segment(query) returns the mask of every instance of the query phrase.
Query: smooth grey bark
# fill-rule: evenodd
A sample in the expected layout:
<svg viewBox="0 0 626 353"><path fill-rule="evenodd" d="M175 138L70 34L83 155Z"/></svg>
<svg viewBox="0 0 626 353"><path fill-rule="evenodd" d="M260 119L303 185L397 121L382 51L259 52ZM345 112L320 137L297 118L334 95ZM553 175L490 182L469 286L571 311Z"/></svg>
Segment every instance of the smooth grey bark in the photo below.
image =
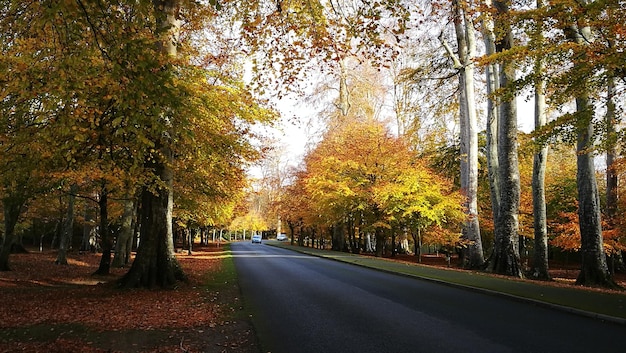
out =
<svg viewBox="0 0 626 353"><path fill-rule="evenodd" d="M72 238L73 233L74 217L75 219L74 209L77 187L76 183L70 187L70 191L68 197L68 203L66 216L63 225L61 235L59 239L59 247L55 264L67 265L67 250Z"/></svg>
<svg viewBox="0 0 626 353"><path fill-rule="evenodd" d="M120 285L127 288L140 287L159 287L166 288L174 286L177 281L185 280L186 278L175 256L172 223L173 197L173 171L170 166L173 159L173 152L169 145L173 141L163 136L155 143L155 147L159 150L162 158L148 159L145 163L149 170L153 170L161 185L155 190L147 186L142 189L141 196L141 240L136 257L129 271L120 281ZM180 0L152 0L156 19L156 31L161 33L161 51L168 56L173 57L177 56L177 46L180 29Z"/></svg>
<svg viewBox="0 0 626 353"><path fill-rule="evenodd" d="M545 175L547 163L548 149L548 145L544 144L536 146L536 151L534 155L532 183L533 207L534 249L532 267L529 275L533 278L541 280L550 280L548 256L547 211L546 209L545 180ZM535 129L537 130L546 125L547 121L546 110L546 98L545 94L546 82L543 78L544 66L540 57L535 64L535 74L539 77L535 85ZM537 23L538 39L543 42L543 23ZM537 8L542 8L544 5L544 0L537 0Z"/></svg>
<svg viewBox="0 0 626 353"><path fill-rule="evenodd" d="M533 215L534 237L534 246L533 263L531 272L531 276L536 279L546 280L550 280L548 257L547 211L545 197L545 173L547 164L548 146L537 146L538 150L534 155L532 187L533 197ZM545 105L545 96L540 98L536 93L536 127L538 128L545 125L545 110L542 114L540 105Z"/></svg>
<svg viewBox="0 0 626 353"><path fill-rule="evenodd" d="M577 284L592 286L617 287L609 271L603 246L599 192L598 191L593 158L588 149L593 135L592 110L586 97L577 97L576 102L577 111L579 115L579 126L577 134L577 184L579 208L578 214L581 239L581 249L582 261L581 270L576 280Z"/></svg>
<svg viewBox="0 0 626 353"><path fill-rule="evenodd" d="M497 217L494 221L495 235L493 252L488 262L487 270L495 273L518 277L523 277L523 271L520 259L518 245L518 221L520 197L520 183L518 162L517 123L517 109L514 95L508 94L500 98L498 129L498 156L500 184L500 206ZM510 90L514 82L516 75L514 62L508 60L501 63L500 78L501 89ZM506 23L498 21L504 36L496 42L496 52L504 52L510 50L513 46L513 36L511 28ZM506 2L494 1L494 5L500 15L505 15L510 11Z"/></svg>
<svg viewBox="0 0 626 353"><path fill-rule="evenodd" d="M458 0L454 0L453 5L455 29L458 53L455 60L452 50L446 49L455 62L455 66L459 71L459 79L460 93L459 97L460 111L461 185L461 191L465 197L464 206L466 218L463 224L462 235L466 242L463 252L464 267L471 268L481 268L484 263L484 257L480 232L477 201L478 193L478 138L477 115L475 103L474 70L474 61L476 48L474 28L472 23L464 9L465 4Z"/></svg>
<svg viewBox="0 0 626 353"><path fill-rule="evenodd" d="M576 280L577 284L589 286L600 286L612 288L617 286L609 271L603 246L603 239L601 221L601 209L593 156L591 151L594 135L594 110L587 93L580 93L576 98L576 109L577 119L576 123L577 143L577 179L579 228L581 236L581 246L580 251L582 258L581 270ZM590 27L581 27L574 24L564 30L566 37L572 42L580 46L585 46L594 40ZM584 81L579 84L586 85ZM589 0L583 0L587 4ZM586 55L583 51L580 55Z"/></svg>
<svg viewBox="0 0 626 353"><path fill-rule="evenodd" d="M490 192L490 197L492 209L493 219L497 219L500 206L500 190L498 154L498 116L499 98L495 95L496 89L500 86L499 79L499 65L496 63L489 63L485 68L488 98L487 103L486 138L486 154ZM488 11L483 14L482 28L486 55L493 55L496 51L496 39L494 31L494 23L491 15ZM492 0L484 0L483 3L486 8L492 8Z"/></svg>

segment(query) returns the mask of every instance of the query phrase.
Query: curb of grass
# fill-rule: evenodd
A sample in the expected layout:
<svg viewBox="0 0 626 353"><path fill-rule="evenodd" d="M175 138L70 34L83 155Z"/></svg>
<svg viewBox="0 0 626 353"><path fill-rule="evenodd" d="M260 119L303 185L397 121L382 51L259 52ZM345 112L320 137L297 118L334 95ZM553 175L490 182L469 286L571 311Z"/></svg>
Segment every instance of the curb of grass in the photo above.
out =
<svg viewBox="0 0 626 353"><path fill-rule="evenodd" d="M528 281L496 277L478 272L457 271L452 269L442 269L423 265L398 262L384 259L325 250L306 248L273 242L267 242L264 244L295 251L301 253L373 269L384 272L430 281L441 284L530 303L536 305L626 326L626 295L618 293L606 293L572 287L558 287L546 285L542 285ZM610 313L615 308L617 312Z"/></svg>

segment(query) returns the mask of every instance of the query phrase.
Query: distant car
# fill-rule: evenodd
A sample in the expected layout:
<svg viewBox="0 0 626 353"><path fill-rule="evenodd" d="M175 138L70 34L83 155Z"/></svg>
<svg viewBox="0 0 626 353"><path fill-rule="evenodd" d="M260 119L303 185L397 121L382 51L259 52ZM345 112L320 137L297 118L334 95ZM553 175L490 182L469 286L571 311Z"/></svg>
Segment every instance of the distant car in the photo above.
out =
<svg viewBox="0 0 626 353"><path fill-rule="evenodd" d="M279 241L284 241L288 240L288 238L286 234L284 233L280 233L282 234L278 234L276 239Z"/></svg>
<svg viewBox="0 0 626 353"><path fill-rule="evenodd" d="M261 235L253 235L252 237L252 241L253 245L255 243L261 244L262 243L262 239Z"/></svg>

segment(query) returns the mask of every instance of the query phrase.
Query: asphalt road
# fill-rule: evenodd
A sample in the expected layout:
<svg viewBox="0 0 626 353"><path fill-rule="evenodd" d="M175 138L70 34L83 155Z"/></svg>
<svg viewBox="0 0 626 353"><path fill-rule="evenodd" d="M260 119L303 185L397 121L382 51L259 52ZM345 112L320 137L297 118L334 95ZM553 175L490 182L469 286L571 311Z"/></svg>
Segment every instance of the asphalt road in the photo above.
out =
<svg viewBox="0 0 626 353"><path fill-rule="evenodd" d="M231 244L245 303L252 311L252 318L263 352L283 353L318 352L456 352L626 352L626 327L505 298L386 273L269 246L244 242Z"/></svg>

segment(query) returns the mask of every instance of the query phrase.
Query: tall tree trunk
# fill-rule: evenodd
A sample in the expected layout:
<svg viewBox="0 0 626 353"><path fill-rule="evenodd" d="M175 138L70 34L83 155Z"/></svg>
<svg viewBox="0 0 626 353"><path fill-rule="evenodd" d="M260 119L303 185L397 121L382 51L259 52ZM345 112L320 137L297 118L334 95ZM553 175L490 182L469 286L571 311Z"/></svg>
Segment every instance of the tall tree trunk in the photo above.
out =
<svg viewBox="0 0 626 353"><path fill-rule="evenodd" d="M514 96L507 95L500 99L498 130L498 158L500 173L500 208L498 212L498 217L494 221L495 230L494 249L488 264L488 271L518 277L523 277L522 269L518 249L518 219L520 196L520 184L517 151L517 110ZM500 83L502 89L511 89L516 76L514 62L506 61L501 64ZM499 26L505 36L495 44L497 52L504 52L511 49L513 45L513 37L511 27L503 21L499 21ZM509 11L507 3L496 1L494 3L499 15L506 15Z"/></svg>
<svg viewBox="0 0 626 353"><path fill-rule="evenodd" d="M545 174L547 162L548 150L548 144L541 145L543 146L538 146L534 156L532 185L533 201L534 250L532 267L530 274L533 278L541 280L550 280L548 257L548 246L547 223L546 205L545 196ZM546 82L543 78L544 67L542 59L538 58L535 67L535 73L540 77L535 84L535 129L537 130L547 124L546 108L546 98L545 94ZM538 40L543 42L543 25L541 22L536 24L538 33ZM537 8L544 8L544 0L537 0Z"/></svg>
<svg viewBox="0 0 626 353"><path fill-rule="evenodd" d="M607 215L610 221L616 216L618 205L618 177L615 164L617 153L616 151L617 135L615 128L616 122L616 108L614 100L615 98L615 82L613 78L610 78L607 87L607 109L606 114L607 138L606 165L607 163L606 182Z"/></svg>
<svg viewBox="0 0 626 353"><path fill-rule="evenodd" d="M466 5L464 1L454 0L453 5L455 16L455 30L458 48L458 61L460 93L460 131L461 153L461 190L465 198L464 208L466 213L466 219L463 225L463 237L467 242L464 255L465 267L472 268L481 268L484 263L484 257L480 232L477 201L478 191L478 137L477 116L475 104L474 69L474 59L476 47L473 25L465 10Z"/></svg>
<svg viewBox="0 0 626 353"><path fill-rule="evenodd" d="M73 184L70 188L68 204L66 217L64 222L62 231L61 235L59 239L59 247L55 264L67 265L67 249L70 242L73 234L74 216L74 207L77 189L77 185Z"/></svg>
<svg viewBox="0 0 626 353"><path fill-rule="evenodd" d="M124 202L124 211L122 215L120 235L118 235L115 250L112 267L118 268L123 267L130 263L130 255L132 248L132 242L134 229L135 207L135 203L130 194Z"/></svg>
<svg viewBox="0 0 626 353"><path fill-rule="evenodd" d="M415 252L415 256L417 257L418 263L422 263L422 244L421 227L417 227L414 234L412 232L413 236Z"/></svg>
<svg viewBox="0 0 626 353"><path fill-rule="evenodd" d="M533 267L531 271L531 276L536 279L545 280L550 280L548 260L548 245L546 203L545 200L545 174L547 162L548 148L547 144L542 146L538 146L539 149L534 156L532 188L533 196L533 215L534 237L534 244ZM535 116L537 129L546 124L545 111L545 97L542 93L536 92L535 97L536 101ZM541 83L537 89L544 89L545 83Z"/></svg>
<svg viewBox="0 0 626 353"><path fill-rule="evenodd" d="M163 137L159 137L163 142L157 142L156 146L160 151L161 157L146 161L147 166L153 171L161 183L156 190L147 186L142 189L141 202L142 211L141 224L141 244L137 251L137 256L129 271L121 280L121 285L125 287L171 287L179 280L185 280L185 276L175 256L172 229L173 187L173 172L171 168L173 153L169 145L172 141ZM161 51L171 57L177 56L177 46L180 28L179 16L180 8L179 0L153 0L157 30L161 37Z"/></svg>
<svg viewBox="0 0 626 353"><path fill-rule="evenodd" d="M2 201L4 210L4 240L0 249L0 271L10 271L9 258L11 250L16 238L15 228L19 219L25 201L23 197L8 194Z"/></svg>
<svg viewBox="0 0 626 353"><path fill-rule="evenodd" d="M499 64L494 62L487 65L485 72L486 76L487 90L488 97L487 104L486 143L486 152L488 175L490 190L490 197L494 222L498 218L498 214L500 206L500 188L498 154L498 108L500 104L498 97L494 95L498 87L500 87L499 78ZM494 31L494 25L492 17L488 10L483 15L483 36L485 45L486 55L493 55L496 51L496 39ZM490 9L492 6L492 0L483 1L486 8Z"/></svg>
<svg viewBox="0 0 626 353"><path fill-rule="evenodd" d="M121 285L128 288L139 287L146 287L150 288L159 287L167 288L172 286L178 281L186 278L175 256L172 223L172 208L173 202L171 190L172 175L171 170L163 165L155 165L155 171L168 186L160 187L154 194L149 187L144 187L141 194L141 230L140 236L141 242L134 261L129 271L121 280Z"/></svg>
<svg viewBox="0 0 626 353"><path fill-rule="evenodd" d="M616 90L614 77L610 77L607 86L607 108L605 120L607 128L606 174L606 213L609 226L614 227L616 217L618 208L618 178L617 167L615 163L617 158L616 144L618 139L616 129L616 115L615 94ZM624 271L625 268L624 259L621 251L611 253L609 258L610 264L610 269L613 274L616 271Z"/></svg>
<svg viewBox="0 0 626 353"><path fill-rule="evenodd" d="M375 256L378 257L382 257L384 253L385 241L385 234L383 229L381 228L376 228L375 231Z"/></svg>
<svg viewBox="0 0 626 353"><path fill-rule="evenodd" d="M601 223L600 202L595 173L593 158L588 150L593 134L593 125L592 120L593 112L586 97L577 97L576 102L577 111L580 115L577 142L577 182L579 209L579 223L581 238L582 267L576 282L578 284L592 286L600 286L612 288L616 286L609 271L604 250Z"/></svg>
<svg viewBox="0 0 626 353"><path fill-rule="evenodd" d="M112 235L109 228L108 221L108 191L105 186L103 186L101 192L98 204L99 204L100 216L100 223L99 225L102 254L98 269L94 273L94 275L108 275L110 272L113 243Z"/></svg>
<svg viewBox="0 0 626 353"><path fill-rule="evenodd" d="M577 125L577 178L579 227L581 236L581 249L582 261L581 270L576 280L576 284L591 286L600 286L612 288L617 287L609 271L603 246L603 237L602 233L600 201L593 158L590 150L593 144L594 130L593 118L594 110L587 94L581 93L576 97ZM588 27L580 27L574 24L564 30L566 37L572 42L582 47L593 41L592 30ZM585 55L584 48L580 55ZM587 4L589 0L583 0ZM586 81L582 85L586 86Z"/></svg>

